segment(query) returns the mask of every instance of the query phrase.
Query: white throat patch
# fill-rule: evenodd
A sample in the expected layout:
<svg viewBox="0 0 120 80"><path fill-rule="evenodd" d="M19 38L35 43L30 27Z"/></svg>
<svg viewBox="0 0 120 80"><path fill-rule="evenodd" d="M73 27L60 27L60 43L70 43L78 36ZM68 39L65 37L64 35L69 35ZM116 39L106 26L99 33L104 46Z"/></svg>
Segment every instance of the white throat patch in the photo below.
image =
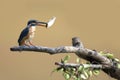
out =
<svg viewBox="0 0 120 80"><path fill-rule="evenodd" d="M31 32L32 32L36 31L36 26L31 26Z"/></svg>

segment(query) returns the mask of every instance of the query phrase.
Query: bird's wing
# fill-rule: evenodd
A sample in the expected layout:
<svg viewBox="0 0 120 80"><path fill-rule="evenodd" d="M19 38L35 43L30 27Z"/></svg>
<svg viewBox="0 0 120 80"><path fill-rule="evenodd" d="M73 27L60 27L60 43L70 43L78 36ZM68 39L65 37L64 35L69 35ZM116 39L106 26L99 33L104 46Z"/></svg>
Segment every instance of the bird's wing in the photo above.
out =
<svg viewBox="0 0 120 80"><path fill-rule="evenodd" d="M25 28L21 33L18 40L18 43L20 43L24 37L26 37L29 33L29 29L27 28Z"/></svg>

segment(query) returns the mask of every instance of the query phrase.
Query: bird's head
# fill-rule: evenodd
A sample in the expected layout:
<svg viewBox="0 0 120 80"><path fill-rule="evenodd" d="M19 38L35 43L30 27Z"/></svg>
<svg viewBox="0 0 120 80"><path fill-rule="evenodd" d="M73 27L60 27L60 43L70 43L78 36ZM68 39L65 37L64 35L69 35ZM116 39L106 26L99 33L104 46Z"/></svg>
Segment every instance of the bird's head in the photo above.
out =
<svg viewBox="0 0 120 80"><path fill-rule="evenodd" d="M29 27L32 26L42 26L47 28L51 27L54 23L56 19L56 17L52 17L48 22L43 22L36 20L29 20L27 24Z"/></svg>
<svg viewBox="0 0 120 80"><path fill-rule="evenodd" d="M47 23L45 22L41 22L37 20L29 20L27 24L29 26L42 26L47 27Z"/></svg>

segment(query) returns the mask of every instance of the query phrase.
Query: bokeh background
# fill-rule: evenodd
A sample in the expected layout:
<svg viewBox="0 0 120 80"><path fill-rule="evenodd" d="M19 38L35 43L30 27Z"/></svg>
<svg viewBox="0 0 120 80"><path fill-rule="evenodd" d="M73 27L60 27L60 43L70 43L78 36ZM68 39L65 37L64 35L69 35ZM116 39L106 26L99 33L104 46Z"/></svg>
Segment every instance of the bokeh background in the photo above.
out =
<svg viewBox="0 0 120 80"><path fill-rule="evenodd" d="M10 47L17 46L17 40L20 33L23 28L26 27L26 24L29 19L35 19L43 21L46 21L53 16L57 17L55 24L50 28L49 29L38 27L35 36L34 40L34 44L39 45L51 47L54 47L67 45L71 45L71 38L74 37L79 37L84 44L85 47L91 49L95 49L99 51L105 51L113 53L116 57L120 59L120 0L0 0L0 37L1 35L0 42L0 80L64 80L64 79L60 73L55 73L51 75L52 70L56 67L54 64L55 62L59 62L61 58L63 58L66 54L50 55L45 53L35 52L12 52L10 51ZM96 76L91 79L98 80L114 80L104 73L102 71L99 76ZM77 56L73 54L69 54L71 56L70 61L71 62L75 62Z"/></svg>

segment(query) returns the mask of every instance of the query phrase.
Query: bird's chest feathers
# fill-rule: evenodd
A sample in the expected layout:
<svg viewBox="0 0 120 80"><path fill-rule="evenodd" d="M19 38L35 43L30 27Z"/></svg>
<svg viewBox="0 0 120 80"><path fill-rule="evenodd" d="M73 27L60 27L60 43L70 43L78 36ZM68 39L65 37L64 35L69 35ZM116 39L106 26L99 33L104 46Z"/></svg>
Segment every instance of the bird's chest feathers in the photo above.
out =
<svg viewBox="0 0 120 80"><path fill-rule="evenodd" d="M32 26L29 28L30 32L35 32L36 31L36 27L34 26Z"/></svg>
<svg viewBox="0 0 120 80"><path fill-rule="evenodd" d="M33 26L29 28L29 38L33 38L36 30L36 28L37 27Z"/></svg>

